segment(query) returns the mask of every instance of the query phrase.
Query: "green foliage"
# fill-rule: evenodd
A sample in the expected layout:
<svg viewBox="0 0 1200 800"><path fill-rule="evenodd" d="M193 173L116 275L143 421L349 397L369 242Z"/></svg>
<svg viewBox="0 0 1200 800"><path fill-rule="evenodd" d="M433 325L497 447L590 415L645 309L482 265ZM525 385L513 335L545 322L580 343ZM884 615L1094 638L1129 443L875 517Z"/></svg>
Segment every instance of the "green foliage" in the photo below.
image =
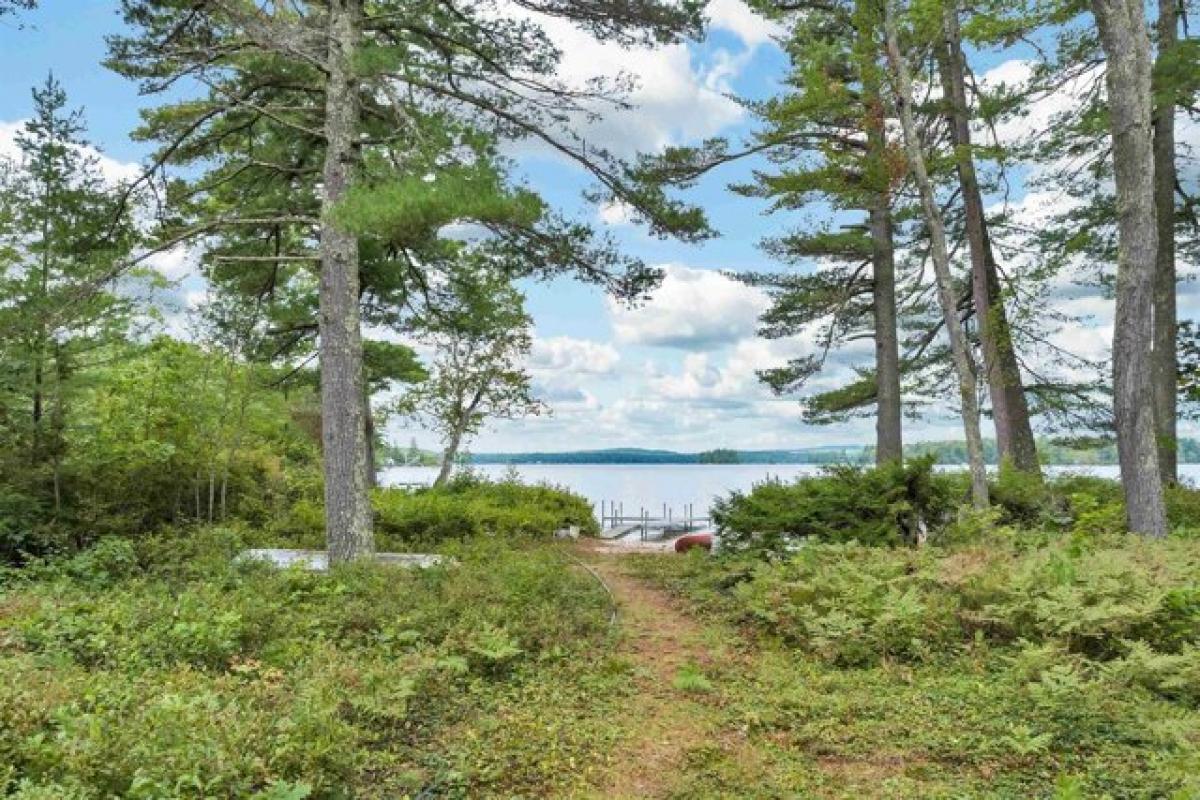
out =
<svg viewBox="0 0 1200 800"><path fill-rule="evenodd" d="M507 696L523 697L541 711L581 702L567 676L576 660L586 663L607 633L608 597L591 577L570 567L551 547L516 548L498 539L482 539L452 548L456 566L422 571L360 565L323 575L234 562L230 556L251 542L233 529L204 529L127 541L109 540L87 555L39 568L0 593L0 765L0 795L24 797L396 797L448 782L462 795L539 793L573 778L562 760L544 750L537 767L513 774L494 771L470 749L493 713L509 714ZM494 755L522 759L520 747L545 748L544 735L530 734L527 742L507 741ZM564 746L589 729L564 733ZM554 693L533 701L547 687Z"/></svg>
<svg viewBox="0 0 1200 800"><path fill-rule="evenodd" d="M667 588L709 625L720 619L731 637L752 632L760 649L739 661L744 669L721 680L722 705L747 740L742 750L718 750L690 763L679 796L754 796L1033 797L1193 797L1198 789L1195 768L1200 761L1200 700L1197 696L1200 548L1190 539L1147 541L1124 534L1091 538L1010 529L1011 536L956 547L882 548L851 544L809 543L787 559L638 557L634 572ZM747 750L756 754L753 771L745 774L734 767Z"/></svg>
<svg viewBox="0 0 1200 800"><path fill-rule="evenodd" d="M931 543L946 545L1014 539L1035 543L1043 533L1070 532L1086 539L1126 531L1124 500L1118 482L1088 475L1069 474L1045 479L1003 466L988 485L993 506L981 514L959 506L970 490L965 473L933 471L932 456L909 460L906 466L892 465L876 468L829 466L821 476L800 478L789 484L770 480L747 492L735 492L715 504L713 515L721 530L722 544L732 550L755 549L774 554L792 547L802 540L888 545L914 543L923 532ZM1179 534L1189 534L1200 528L1200 490L1181 484L1166 488L1168 520Z"/></svg>
<svg viewBox="0 0 1200 800"><path fill-rule="evenodd" d="M712 682L695 663L686 663L678 669L673 679L672 684L675 689L687 693L697 693L702 694L712 692L715 688Z"/></svg>
<svg viewBox="0 0 1200 800"><path fill-rule="evenodd" d="M581 497L566 490L546 485L526 485L514 480L488 481L468 477L455 480L446 486L411 492L384 490L377 493L375 499L377 533L386 540L393 540L409 547L421 544L434 544L447 540L463 539L483 534L505 537L549 538L555 531L571 525L578 526L584 534L597 533L597 525L590 504Z"/></svg>
<svg viewBox="0 0 1200 800"><path fill-rule="evenodd" d="M714 504L713 517L720 529L722 547L737 549L753 548L776 552L790 540L803 539L836 542L857 541L875 546L916 541L923 531L944 525L956 505L955 480L933 472L933 458L912 460L906 465L892 463L875 469L844 465L826 467L822 476L802 478L790 484L772 480L758 485L748 493L736 492Z"/></svg>
<svg viewBox="0 0 1200 800"><path fill-rule="evenodd" d="M22 480L23 472L15 466L0 473L0 507L7 511L0 522L0 559L16 561L27 556L73 549L111 535L138 535L181 521L241 520L260 524L279 515L317 487L311 476L317 457L314 439L304 424L312 395L294 389L290 397L270 385L272 371L243 365L230 357L162 337L138 348L130 347L119 362L92 370L72 405L75 423L64 432L65 447L57 469L60 500L57 509Z"/></svg>
<svg viewBox="0 0 1200 800"><path fill-rule="evenodd" d="M377 540L381 549L413 550L483 536L493 536L506 539L550 539L557 530L574 525L585 535L596 533L598 528L591 506L585 499L565 489L542 484L530 485L511 479L489 481L465 472L444 486L414 490L391 488L377 489L373 496ZM270 532L295 545L319 548L323 542L324 516L316 487L312 487L311 494L293 505L287 512L269 525Z"/></svg>
<svg viewBox="0 0 1200 800"><path fill-rule="evenodd" d="M716 449L699 453L697 457L700 464L735 464L740 463L738 452L736 450L725 448Z"/></svg>
<svg viewBox="0 0 1200 800"><path fill-rule="evenodd" d="M1024 647L1045 646L1076 654L1093 667L1124 658L1137 643L1159 653L1186 653L1200 643L1200 549L1186 539L1151 545L1125 536L1092 538L1084 545L1069 535L1032 548L1011 540L959 548L881 549L857 544L808 543L787 559L750 566L735 558L706 578L725 606L764 631L840 667L874 664L883 659L922 663L962 654L982 645Z"/></svg>

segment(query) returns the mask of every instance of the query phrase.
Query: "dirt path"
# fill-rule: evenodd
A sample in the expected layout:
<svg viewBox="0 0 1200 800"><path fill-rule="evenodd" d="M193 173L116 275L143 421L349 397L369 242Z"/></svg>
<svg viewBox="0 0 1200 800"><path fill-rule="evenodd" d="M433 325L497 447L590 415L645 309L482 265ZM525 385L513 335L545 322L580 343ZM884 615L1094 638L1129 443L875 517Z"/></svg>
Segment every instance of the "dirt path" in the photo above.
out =
<svg viewBox="0 0 1200 800"><path fill-rule="evenodd" d="M607 582L618 602L622 637L617 654L631 661L635 690L622 710L621 726L625 734L611 761L614 766L597 786L596 798L653 798L670 796L683 777L688 750L710 745L720 737L719 690L711 679L732 657L719 642L713 641L713 633L682 612L679 603L663 591L653 588L627 573L622 555L595 545L580 548L579 556Z"/></svg>

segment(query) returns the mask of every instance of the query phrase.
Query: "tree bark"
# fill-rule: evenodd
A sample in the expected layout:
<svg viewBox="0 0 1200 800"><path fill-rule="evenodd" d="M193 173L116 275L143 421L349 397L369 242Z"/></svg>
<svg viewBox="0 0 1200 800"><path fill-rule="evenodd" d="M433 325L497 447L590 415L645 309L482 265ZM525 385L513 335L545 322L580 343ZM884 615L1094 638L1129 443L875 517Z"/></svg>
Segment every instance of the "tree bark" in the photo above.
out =
<svg viewBox="0 0 1200 800"><path fill-rule="evenodd" d="M873 279L873 306L875 330L877 412L876 427L876 464L903 460L902 421L902 405L895 291L895 269L892 219L886 195L880 194L876 205L870 209L869 227L872 241Z"/></svg>
<svg viewBox="0 0 1200 800"><path fill-rule="evenodd" d="M1175 186L1177 178L1175 159L1175 106L1173 95L1159 91L1153 113L1155 186L1155 200L1158 241L1155 272L1153 362L1154 405L1160 476L1164 485L1177 482L1177 321L1175 223ZM1159 60L1178 43L1178 0L1159 0L1157 25Z"/></svg>
<svg viewBox="0 0 1200 800"><path fill-rule="evenodd" d="M365 429L364 433L367 449L365 463L367 487L373 489L378 485L376 465L375 438L375 426L368 393L364 391L363 400L363 415Z"/></svg>
<svg viewBox="0 0 1200 800"><path fill-rule="evenodd" d="M928 173L912 110L912 80L908 66L899 46L899 38L891 0L884 0L888 58L891 64L897 96L897 103L910 169L918 189L931 240L931 258L933 262L939 300L943 313L959 384L961 405L971 478L973 504L979 509L989 504L987 480L979 418L976 376L959 315L953 286L944 224Z"/></svg>
<svg viewBox="0 0 1200 800"><path fill-rule="evenodd" d="M891 212L892 197L883 85L884 76L878 62L877 52L870 46L856 47L863 88L864 122L867 138L867 179L871 195L868 219L873 274L872 297L875 349L876 389L876 465L903 461L902 408L896 293L894 230ZM874 8L865 8L860 0L856 5L855 18L860 40L874 41L877 37L879 21Z"/></svg>
<svg viewBox="0 0 1200 800"><path fill-rule="evenodd" d="M965 86L965 65L956 0L945 0L943 11L944 50L939 57L957 173L965 211L965 224L972 269L972 295L978 323L984 371L989 389L998 449L1001 460L1020 470L1040 477L1041 471L1025 393L1000 289L998 270L987 227L981 192L971 150L970 115Z"/></svg>
<svg viewBox="0 0 1200 800"><path fill-rule="evenodd" d="M439 472L432 486L436 487L444 485L451 476L461 443L463 434L462 429L454 429L443 451L442 459Z"/></svg>
<svg viewBox="0 0 1200 800"><path fill-rule="evenodd" d="M1151 364L1153 333L1152 315L1158 248L1151 121L1151 68L1150 45L1142 2L1135 0L1091 0L1106 60L1106 79L1118 212L1118 264L1113 349L1114 413L1121 475L1130 530L1147 536L1163 536L1167 531L1155 433Z"/></svg>
<svg viewBox="0 0 1200 800"><path fill-rule="evenodd" d="M363 354L360 325L358 244L355 236L339 228L334 218L334 209L351 184L359 114L352 59L361 34L362 0L332 0L329 5L326 99L324 130L326 139L320 233L321 251L319 298L319 321L326 536L330 563L341 563L372 554L374 547L370 501L366 477L367 451L362 399L364 395Z"/></svg>

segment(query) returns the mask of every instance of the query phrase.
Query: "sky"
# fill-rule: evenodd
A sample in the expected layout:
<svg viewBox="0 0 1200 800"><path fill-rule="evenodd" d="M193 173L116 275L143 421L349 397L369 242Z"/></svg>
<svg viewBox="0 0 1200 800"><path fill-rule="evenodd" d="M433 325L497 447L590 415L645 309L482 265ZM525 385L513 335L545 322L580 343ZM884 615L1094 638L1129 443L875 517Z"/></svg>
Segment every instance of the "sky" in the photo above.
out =
<svg viewBox="0 0 1200 800"><path fill-rule="evenodd" d="M773 397L757 380L756 371L813 351L811 336L769 341L756 336L756 320L769 302L763 292L726 277L725 271L782 269L758 246L763 238L778 234L797 219L766 214L765 204L729 193L728 184L752 179L752 163L734 165L703 179L686 197L702 206L721 236L698 245L653 238L619 207L595 207L581 198L590 181L577 169L537 147L514 148L518 175L554 205L611 231L628 253L665 270L663 283L647 302L632 308L614 302L599 289L566 279L522 284L534 325L534 345L528 364L538 394L552 411L548 415L490 425L470 447L474 452L556 450L630 446L696 451L720 447L764 449L871 443L875 422L867 418L829 426L805 425L797 399ZM629 111L607 113L584 131L588 140L625 156L724 135L736 141L753 131L753 119L731 96L755 99L770 95L779 84L787 63L772 37L778 32L736 0L711 0L705 40L649 50L624 50L557 23L549 27L564 53L562 74L573 81L624 72L638 79ZM11 152L13 134L31 111L30 87L43 81L51 70L86 116L92 144L103 154L105 169L115 178L134 176L149 147L130 138L143 102L133 84L104 69L105 36L120 29L115 0L44 0L41 10L0 22L0 155ZM1054 301L1081 318L1052 332L1052 341L1093 358L1104 358L1111 338L1112 300L1063 278ZM204 299L204 286L185 251L160 256L153 264L176 285L167 302L176 330L188 308ZM1027 191L1019 179L1007 199L1019 219L1034 225L1065 199L1050 190ZM985 80L1016 82L1029 72L1020 52L975 54L973 61ZM812 387L831 389L873 358L870 341L841 351ZM906 427L909 440L958 438L961 430L948 407ZM1045 125L1066 100L1050 97L1000 137L1016 137L1035 125ZM394 419L387 434L398 442L435 447L435 435ZM1181 317L1194 317L1198 305L1193 288L1181 289ZM1200 145L1196 125L1182 128L1180 138Z"/></svg>

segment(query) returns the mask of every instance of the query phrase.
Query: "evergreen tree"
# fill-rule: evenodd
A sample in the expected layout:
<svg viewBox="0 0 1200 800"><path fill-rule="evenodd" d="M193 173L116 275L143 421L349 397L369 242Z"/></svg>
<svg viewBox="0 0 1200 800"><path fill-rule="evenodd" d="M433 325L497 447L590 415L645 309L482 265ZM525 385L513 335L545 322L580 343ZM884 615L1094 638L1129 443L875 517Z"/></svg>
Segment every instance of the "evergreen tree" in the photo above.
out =
<svg viewBox="0 0 1200 800"><path fill-rule="evenodd" d="M1107 60L1105 69L1117 196L1118 242L1118 267L1113 349L1114 416L1129 526L1133 532L1154 536L1166 535L1166 521L1157 445L1154 402L1146 403L1146 387L1152 386L1154 290L1157 270L1158 232L1155 197L1151 83L1152 63L1144 6L1131 0L1093 0L1092 7Z"/></svg>
<svg viewBox="0 0 1200 800"><path fill-rule="evenodd" d="M812 423L830 422L875 406L877 419L876 458L881 463L902 458L902 403L895 244L896 191L903 157L887 132L887 114L883 104L879 6L874 1L782 3L765 0L754 4L757 10L785 26L783 46L790 60L784 91L769 100L747 104L764 125L751 141L735 153L725 140L713 140L693 148L672 148L660 155L644 158L637 173L639 181L660 191L669 186L687 187L704 173L737 159L763 155L774 169L754 171L754 183L733 187L740 194L770 200L773 213L820 208L822 222L802 225L764 243L766 251L787 265L817 263L820 269L806 274L770 272L741 274L736 277L766 289L774 302L762 319L760 334L773 339L815 330L821 350L760 373L760 378L778 394L800 393L811 378L822 369L830 353L852 341L867 337L875 341L875 364L848 387L805 397L805 418Z"/></svg>
<svg viewBox="0 0 1200 800"><path fill-rule="evenodd" d="M53 76L33 92L34 113L16 136L18 157L4 166L0 184L0 369L3 375L0 426L4 440L4 469L8 481L23 484L58 516L70 487L64 485L63 469L74 400L94 366L114 357L126 340L136 306L138 276L130 276L123 287L108 278L113 264L126 256L137 239L129 215L121 210L121 191L106 181L96 156L88 153L82 113L68 109L67 95ZM53 312L69 303L71 314L60 317Z"/></svg>
<svg viewBox="0 0 1200 800"><path fill-rule="evenodd" d="M110 67L141 81L144 93L164 93L183 84L199 87L200 95L151 110L138 136L159 142L152 169L194 165L200 177L173 186L164 238L176 239L231 232L247 246L213 256L237 266L266 265L269 290L283 268L301 267L299 281L317 295L328 544L334 562L369 553L373 545L369 504L361 323L365 286L432 288L421 253L449 222L474 221L494 229L500 251L523 255L546 273L570 271L636 296L657 276L637 263L622 262L606 244L593 245L589 229L553 217L528 191L506 187L493 159L477 158L486 140L532 138L592 172L601 188L642 210L658 233L681 228L689 221L679 209L642 199L624 185L616 162L572 134L569 123L592 103L614 100L605 88L583 90L564 84L554 76L560 53L537 21L510 13L515 9L567 20L596 35L624 44L668 41L698 26L698 4L652 0L518 0L509 6L494 2L411 2L347 0L260 5L246 0L123 0L129 34L112 38ZM311 314L302 298L296 298L298 313Z"/></svg>
<svg viewBox="0 0 1200 800"><path fill-rule="evenodd" d="M923 146L913 113L914 99L913 83L907 57L900 44L897 11L890 0L883 0L885 33L893 86L910 169L917 187L930 236L930 258L933 263L936 287L950 344L958 385L971 479L973 504L980 508L988 506L988 489L982 437L980 430L975 367L961 322L952 275L944 221L927 168Z"/></svg>

